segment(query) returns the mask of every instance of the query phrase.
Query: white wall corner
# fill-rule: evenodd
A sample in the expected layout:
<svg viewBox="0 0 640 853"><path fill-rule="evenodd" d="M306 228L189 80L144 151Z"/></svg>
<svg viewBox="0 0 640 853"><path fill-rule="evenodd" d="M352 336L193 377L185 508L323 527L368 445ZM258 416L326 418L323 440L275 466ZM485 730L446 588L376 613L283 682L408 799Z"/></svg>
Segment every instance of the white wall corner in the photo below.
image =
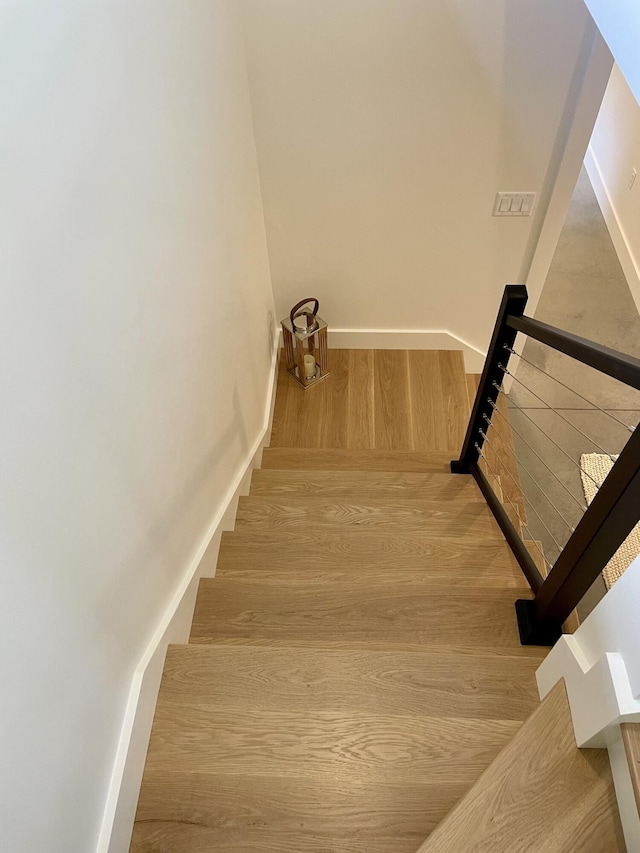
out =
<svg viewBox="0 0 640 853"><path fill-rule="evenodd" d="M600 208L621 266L637 308L640 313L640 265L635 256L618 213L593 147L590 145L584 162L586 170L592 185Z"/></svg>
<svg viewBox="0 0 640 853"><path fill-rule="evenodd" d="M606 747L613 731L623 722L640 722L640 702L633 697L624 660L618 652L606 653L592 666L587 668L575 637L564 635L551 651L536 673L541 699L545 696L560 679L564 679L570 706L577 745L581 747Z"/></svg>
<svg viewBox="0 0 640 853"><path fill-rule="evenodd" d="M129 849L130 842L149 740L167 649L170 644L188 643L199 581L201 577L212 577L215 573L219 547L223 531L233 529L239 496L248 494L253 470L261 465L263 448L269 443L273 416L278 365L278 333L274 333L272 346L270 375L263 427L216 512L153 636L133 675L96 849L97 853L121 853Z"/></svg>

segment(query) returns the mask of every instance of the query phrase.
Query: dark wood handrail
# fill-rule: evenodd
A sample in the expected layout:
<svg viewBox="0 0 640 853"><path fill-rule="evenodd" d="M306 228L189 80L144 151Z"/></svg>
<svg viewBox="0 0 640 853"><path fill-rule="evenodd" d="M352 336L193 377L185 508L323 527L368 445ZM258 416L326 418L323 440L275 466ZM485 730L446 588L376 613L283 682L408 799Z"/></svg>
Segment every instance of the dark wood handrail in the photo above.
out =
<svg viewBox="0 0 640 853"><path fill-rule="evenodd" d="M490 418L493 413L490 401L495 402L498 396L493 383L501 385L510 354L509 350L515 342L516 331L508 328L506 322L508 317L521 315L525 309L528 297L526 287L522 285L507 285L505 288L475 400L473 406L460 457L451 463L452 473L470 473L470 466L478 462L483 441L480 431L486 429L485 416Z"/></svg>
<svg viewBox="0 0 640 853"><path fill-rule="evenodd" d="M528 317L511 315L506 318L506 325L513 330L523 333L619 381L640 391L640 359L623 353Z"/></svg>

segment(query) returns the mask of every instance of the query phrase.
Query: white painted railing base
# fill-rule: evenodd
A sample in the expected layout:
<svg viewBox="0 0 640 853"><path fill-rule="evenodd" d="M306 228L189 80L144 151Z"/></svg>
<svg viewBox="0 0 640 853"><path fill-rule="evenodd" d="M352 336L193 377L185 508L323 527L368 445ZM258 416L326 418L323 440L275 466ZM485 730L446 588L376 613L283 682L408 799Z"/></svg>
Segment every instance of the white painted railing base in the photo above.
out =
<svg viewBox="0 0 640 853"><path fill-rule="evenodd" d="M640 852L640 819L631 786L631 780L625 752L621 741L620 724L624 722L640 722L640 620L638 616L640 601L640 557L627 570L573 635L563 635L536 672L540 695L543 699L560 679L564 679L569 700L576 740L579 747L599 747L608 749L627 848L630 853Z"/></svg>

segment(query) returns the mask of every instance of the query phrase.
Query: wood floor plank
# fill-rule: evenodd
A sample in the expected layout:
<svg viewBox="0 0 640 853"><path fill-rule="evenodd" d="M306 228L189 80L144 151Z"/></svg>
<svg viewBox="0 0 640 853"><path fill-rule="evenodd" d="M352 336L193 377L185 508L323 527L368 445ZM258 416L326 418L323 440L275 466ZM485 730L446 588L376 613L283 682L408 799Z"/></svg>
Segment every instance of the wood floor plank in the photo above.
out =
<svg viewBox="0 0 640 853"><path fill-rule="evenodd" d="M304 448L272 446L264 449L262 467L269 469L294 469L298 468L329 471L366 470L391 471L395 472L450 473L451 452L445 451L416 452L410 451L358 450L329 448L315 450L311 455Z"/></svg>
<svg viewBox="0 0 640 853"><path fill-rule="evenodd" d="M419 853L512 853L531 850L553 853L614 853L625 849L607 750L577 749L564 683L559 682L483 776L420 848Z"/></svg>
<svg viewBox="0 0 640 853"><path fill-rule="evenodd" d="M351 503L339 499L317 498L308 498L298 501L294 498L277 500L250 496L239 500L235 526L235 530L280 529L295 528L332 529L339 530L345 528L367 532L383 533L406 532L437 532L444 536L460 536L466 533L480 535L498 534L499 528L489 508L480 500L453 501L445 504L437 501L403 500L361 500Z"/></svg>
<svg viewBox="0 0 640 853"><path fill-rule="evenodd" d="M375 445L374 377L374 350L348 350L349 389L347 419L347 440L346 447L350 449L373 449Z"/></svg>
<svg viewBox="0 0 640 853"><path fill-rule="evenodd" d="M316 404L311 417L316 418L320 425L319 447L325 448L340 447L348 447L349 396L351 383L349 350L339 349L334 349L329 352L330 364L330 377L315 388L308 389L307 393L310 399L310 405Z"/></svg>
<svg viewBox="0 0 640 853"><path fill-rule="evenodd" d="M285 642L292 639L375 639L445 645L459 641L459 624L465 624L465 643L487 647L519 647L519 637L514 616L514 596L510 590L452 588L448 586L407 586L397 589L370 580L365 587L360 583L325 589L299 582L284 586L256 583L248 584L221 577L201 580L195 610L190 642L203 643L225 637L252 637L277 638Z"/></svg>
<svg viewBox="0 0 640 853"><path fill-rule="evenodd" d="M465 436L470 414L468 395L465 377L464 357L462 351L453 351L439 350L438 356L443 393L443 410L445 414L444 434L447 438L447 445L441 449L449 449L460 452Z"/></svg>
<svg viewBox="0 0 640 853"><path fill-rule="evenodd" d="M448 450L448 437L445 432L447 428L442 379L437 351L424 351L414 350L407 353L409 369L409 394L413 427L412 432L412 449L417 450L433 449Z"/></svg>
<svg viewBox="0 0 640 853"><path fill-rule="evenodd" d="M413 450L413 426L411 416L409 388L409 366L407 350L374 350L374 396L375 418L375 448L386 450Z"/></svg>
<svg viewBox="0 0 640 853"><path fill-rule="evenodd" d="M195 702L214 705L218 710L244 708L249 703L254 710L275 711L281 709L286 696L286 709L303 712L328 711L365 714L373 707L379 713L427 716L484 719L523 720L539 704L534 672L539 664L535 658L523 659L515 656L509 659L488 654L481 658L439 650L407 652L403 650L302 649L283 646L277 648L261 647L189 646L170 646L164 671L162 689L163 701L184 704Z"/></svg>

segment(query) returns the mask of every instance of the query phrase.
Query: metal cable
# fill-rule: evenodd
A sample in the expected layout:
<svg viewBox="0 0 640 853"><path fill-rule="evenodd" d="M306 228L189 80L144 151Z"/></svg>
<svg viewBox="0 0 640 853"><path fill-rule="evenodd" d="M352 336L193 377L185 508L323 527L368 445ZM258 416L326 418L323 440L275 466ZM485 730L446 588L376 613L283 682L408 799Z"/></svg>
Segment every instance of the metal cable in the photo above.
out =
<svg viewBox="0 0 640 853"><path fill-rule="evenodd" d="M539 484L534 476L520 460L516 458L517 465L523 470L563 522L569 529L573 533L575 529L572 524L568 521ZM509 469L505 466L505 470L513 482L516 487L521 493L524 499L528 500L521 487ZM500 442L507 452L511 451L507 446L504 438L496 431L496 437L499 438ZM491 443L488 437L483 430L479 430L487 442ZM491 421L484 415L484 419L491 425Z"/></svg>
<svg viewBox="0 0 640 853"><path fill-rule="evenodd" d="M615 457L607 451L596 441L582 431L579 427L574 424L559 411L549 404L535 392L531 389L523 382L499 362L498 367L507 375L508 375L520 385L529 393L535 397L546 406L548 410L552 411L570 426L578 432L612 461L616 461Z"/></svg>
<svg viewBox="0 0 640 853"><path fill-rule="evenodd" d="M504 348L513 355L515 355L523 361L536 369L559 384L563 387L598 411L614 420L622 426L628 431L633 432L636 428L621 420L610 412L603 409L598 405L570 387L516 351L507 344L504 344Z"/></svg>
<svg viewBox="0 0 640 853"><path fill-rule="evenodd" d="M509 476L523 498L528 504L535 514L551 538L558 549L559 552L562 552L563 548L558 542L541 516L538 512L529 498L522 492L521 488L509 470L505 467L505 471ZM486 435L481 429L480 432L487 441ZM564 517L560 516L564 522ZM572 529L568 523L566 524Z"/></svg>
<svg viewBox="0 0 640 853"><path fill-rule="evenodd" d="M590 474L580 467L580 465L538 424L527 414L525 410L515 404L512 404L512 408L522 413L524 417L528 419L537 429L541 431L550 442L565 455L567 459L590 479L597 486L598 490L602 484L597 482ZM504 393L504 389L495 381L492 384L498 391ZM522 436L512 427L516 433L522 438Z"/></svg>
<svg viewBox="0 0 640 853"><path fill-rule="evenodd" d="M488 402L492 407L494 412L497 412L505 421L509 427L523 442L540 461L554 478L564 489L567 493L583 512L587 509L586 505L582 504L562 481L554 471L550 467L540 455L510 422L504 414L500 411L495 403L489 397Z"/></svg>
<svg viewBox="0 0 640 853"><path fill-rule="evenodd" d="M514 508L516 513L522 530L527 532L530 538L528 541L531 541L535 546L539 552L545 564L551 570L551 564L547 559L541 546L535 538L528 527L528 525L523 521L518 508L512 501L507 498L507 502ZM481 448L476 441L475 446L480 456L484 461L487 468L496 481L500 479L498 476L493 470Z"/></svg>

